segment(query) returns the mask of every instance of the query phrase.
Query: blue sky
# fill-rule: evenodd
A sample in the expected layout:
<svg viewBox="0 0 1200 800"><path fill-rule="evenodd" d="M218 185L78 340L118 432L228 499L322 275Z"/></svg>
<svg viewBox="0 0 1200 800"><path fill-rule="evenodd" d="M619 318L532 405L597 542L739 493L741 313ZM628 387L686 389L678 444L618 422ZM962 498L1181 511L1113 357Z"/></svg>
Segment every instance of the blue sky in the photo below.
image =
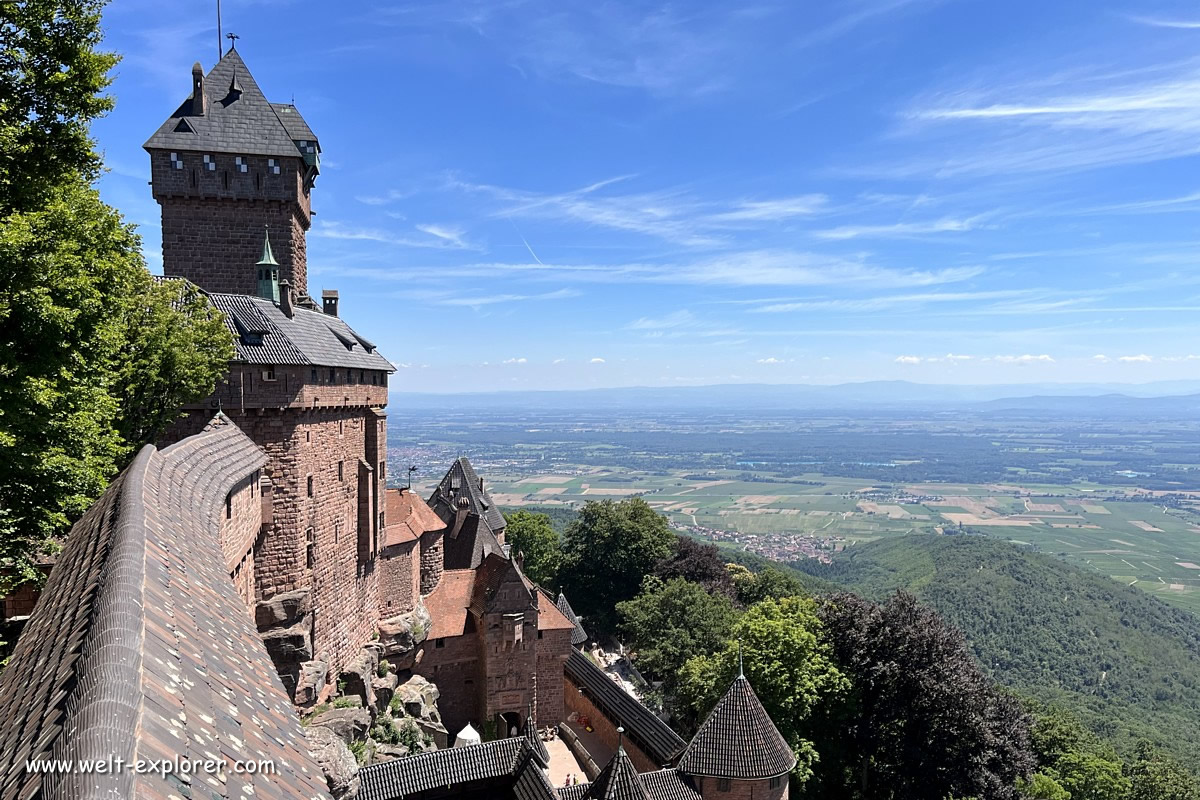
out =
<svg viewBox="0 0 1200 800"><path fill-rule="evenodd" d="M761 382L834 382L899 378L923 382L1144 381L1200 375L1200 3L1148 0L854 0L656 3L556 0L400 3L223 0L224 30L239 33L238 49L270 100L295 102L322 141L323 164L309 239L310 290L339 288L344 316L399 365L394 389L440 391ZM101 181L103 196L139 225L151 269L160 269L158 208L150 196L148 158L140 145L188 93L191 62L212 66L216 50L214 0L114 0L106 14L107 46L124 54L113 87L118 107L94 127L110 171Z"/></svg>

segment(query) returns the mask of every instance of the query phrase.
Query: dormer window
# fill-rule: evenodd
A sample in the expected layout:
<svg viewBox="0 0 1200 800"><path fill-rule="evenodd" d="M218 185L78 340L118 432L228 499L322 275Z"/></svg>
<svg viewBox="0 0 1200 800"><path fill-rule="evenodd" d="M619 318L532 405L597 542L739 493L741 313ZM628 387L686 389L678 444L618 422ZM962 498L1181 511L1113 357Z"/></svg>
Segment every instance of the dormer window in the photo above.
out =
<svg viewBox="0 0 1200 800"><path fill-rule="evenodd" d="M268 166L271 172L276 175L281 174L281 168L277 159L272 158L268 160Z"/></svg>
<svg viewBox="0 0 1200 800"><path fill-rule="evenodd" d="M211 171L215 171L216 168L215 157L205 154L203 157L203 162L207 170Z"/></svg>
<svg viewBox="0 0 1200 800"><path fill-rule="evenodd" d="M173 152L170 155L170 163L173 168L178 170L182 170L184 165L182 159L177 153Z"/></svg>
<svg viewBox="0 0 1200 800"><path fill-rule="evenodd" d="M239 156L235 158L235 164L239 172L244 173L248 172L248 165L244 157Z"/></svg>

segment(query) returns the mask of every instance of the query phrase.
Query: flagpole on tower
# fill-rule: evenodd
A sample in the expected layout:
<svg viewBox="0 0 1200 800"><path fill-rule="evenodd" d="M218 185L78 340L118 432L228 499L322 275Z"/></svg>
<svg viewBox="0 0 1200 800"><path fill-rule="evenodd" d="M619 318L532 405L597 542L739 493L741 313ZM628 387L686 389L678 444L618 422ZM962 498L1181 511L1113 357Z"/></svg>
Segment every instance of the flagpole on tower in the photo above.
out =
<svg viewBox="0 0 1200 800"><path fill-rule="evenodd" d="M218 36L218 62L223 55L223 46L222 41L224 37L222 36L221 13L221 5L220 0L216 0Z"/></svg>

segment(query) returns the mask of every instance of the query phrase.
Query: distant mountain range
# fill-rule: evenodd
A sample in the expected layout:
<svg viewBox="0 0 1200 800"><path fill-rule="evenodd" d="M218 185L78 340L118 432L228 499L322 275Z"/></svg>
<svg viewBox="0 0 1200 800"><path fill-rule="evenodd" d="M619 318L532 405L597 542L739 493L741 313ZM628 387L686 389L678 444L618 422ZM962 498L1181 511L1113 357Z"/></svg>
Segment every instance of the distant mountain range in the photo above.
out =
<svg viewBox="0 0 1200 800"><path fill-rule="evenodd" d="M1177 380L1138 384L1013 384L979 385L922 384L903 381L880 381L826 385L730 384L694 387L639 387L558 391L518 391L442 394L391 392L391 410L416 409L559 410L728 410L732 411L845 410L964 409L982 412L1097 413L1121 415L1173 415L1200 412L1200 380Z"/></svg>

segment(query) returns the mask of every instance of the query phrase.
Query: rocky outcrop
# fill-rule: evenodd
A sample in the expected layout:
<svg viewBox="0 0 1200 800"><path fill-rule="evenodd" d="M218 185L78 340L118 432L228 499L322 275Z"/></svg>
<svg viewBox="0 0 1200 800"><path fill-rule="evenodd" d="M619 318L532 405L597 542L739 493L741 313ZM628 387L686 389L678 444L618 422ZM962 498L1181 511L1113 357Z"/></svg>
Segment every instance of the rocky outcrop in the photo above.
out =
<svg viewBox="0 0 1200 800"><path fill-rule="evenodd" d="M403 707L406 716L441 723L440 714L436 704L441 692L437 686L421 676L414 676L396 689L396 695Z"/></svg>
<svg viewBox="0 0 1200 800"><path fill-rule="evenodd" d="M394 673L390 672L382 677L375 677L372 681L372 686L375 697L375 707L378 713L382 714L387 710L398 686L398 676Z"/></svg>
<svg viewBox="0 0 1200 800"><path fill-rule="evenodd" d="M281 679L294 698L300 686L301 665L313 659L310 590L298 590L276 595L258 603L255 608L255 618L258 631Z"/></svg>
<svg viewBox="0 0 1200 800"><path fill-rule="evenodd" d="M365 708L374 709L376 700L373 685L379 661L377 648L365 647L354 660L348 666L344 668L339 678L339 688L343 697L356 696L360 698Z"/></svg>
<svg viewBox="0 0 1200 800"><path fill-rule="evenodd" d="M279 626L290 626L306 617L311 609L310 590L303 589L279 594L258 603L255 608L255 619L257 628L261 631Z"/></svg>
<svg viewBox="0 0 1200 800"><path fill-rule="evenodd" d="M334 800L353 800L358 794L360 781L358 774L359 766L355 757L341 738L327 727L310 727L305 728L305 735L310 751L325 775L329 790Z"/></svg>
<svg viewBox="0 0 1200 800"><path fill-rule="evenodd" d="M382 655L390 660L400 669L407 669L411 667L417 646L425 640L431 625L431 617L423 603L419 602L415 608L410 612L380 621L378 625L379 637L379 644L382 648Z"/></svg>
<svg viewBox="0 0 1200 800"><path fill-rule="evenodd" d="M357 740L365 738L371 723L371 716L366 708L334 708L314 715L309 722L309 728L318 727L327 729L347 744Z"/></svg>
<svg viewBox="0 0 1200 800"><path fill-rule="evenodd" d="M313 660L299 664L299 672L294 694L294 701L296 705L305 708L311 707L317 703L326 685L328 670L328 666L326 662L319 660Z"/></svg>

